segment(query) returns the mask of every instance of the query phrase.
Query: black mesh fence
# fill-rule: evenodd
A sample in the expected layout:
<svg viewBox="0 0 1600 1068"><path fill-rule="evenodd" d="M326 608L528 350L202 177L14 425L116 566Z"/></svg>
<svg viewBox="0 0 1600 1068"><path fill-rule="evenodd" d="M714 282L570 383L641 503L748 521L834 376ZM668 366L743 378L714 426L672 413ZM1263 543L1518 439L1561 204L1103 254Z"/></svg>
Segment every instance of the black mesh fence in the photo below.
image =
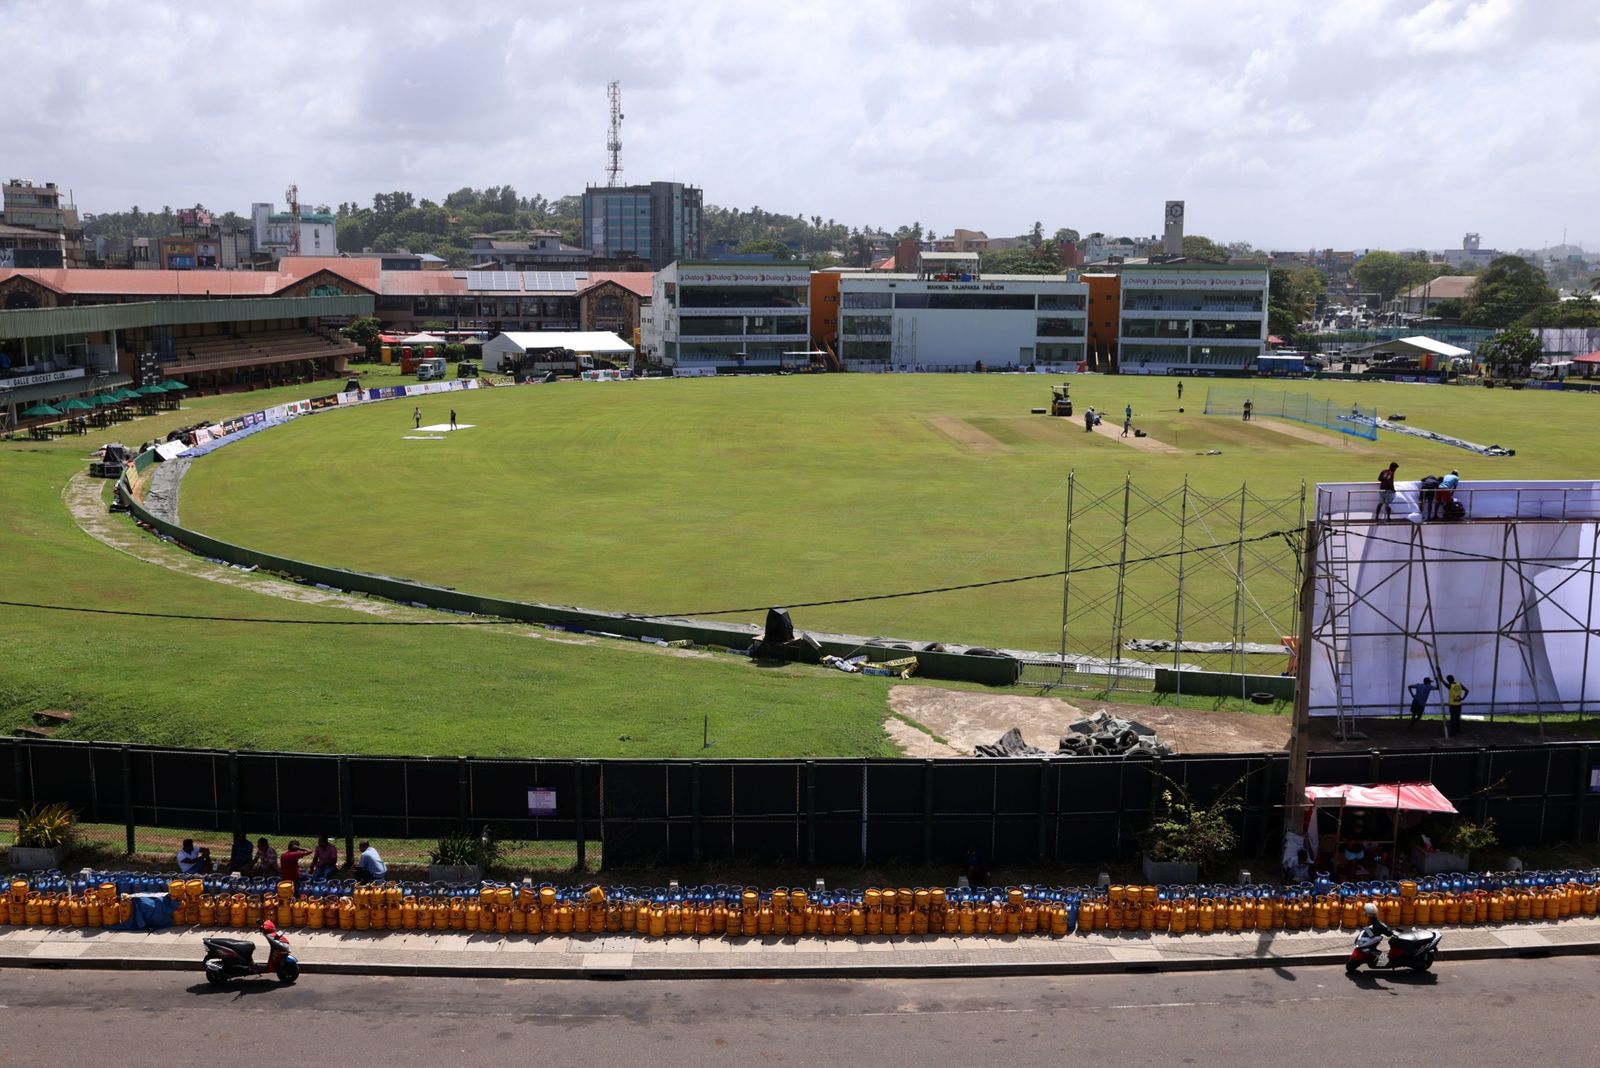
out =
<svg viewBox="0 0 1600 1068"><path fill-rule="evenodd" d="M1083 862L1132 857L1164 793L1181 790L1201 806L1224 798L1246 854L1270 848L1281 833L1288 763L1283 753L1039 760L546 760L377 757L195 750L12 738L0 740L0 816L36 803L65 802L78 811L82 838L109 851L125 851L131 839L145 852L194 835L225 844L235 828L257 837L386 842L401 862L425 863L427 852L442 836L489 831L502 843L506 864L540 870L599 865L626 866L712 862L871 864ZM1600 743L1564 742L1539 746L1312 755L1307 769L1310 783L1433 782L1468 818L1493 818L1502 842L1516 848L1593 839L1600 834L1600 807L1589 800L1600 786Z"/></svg>

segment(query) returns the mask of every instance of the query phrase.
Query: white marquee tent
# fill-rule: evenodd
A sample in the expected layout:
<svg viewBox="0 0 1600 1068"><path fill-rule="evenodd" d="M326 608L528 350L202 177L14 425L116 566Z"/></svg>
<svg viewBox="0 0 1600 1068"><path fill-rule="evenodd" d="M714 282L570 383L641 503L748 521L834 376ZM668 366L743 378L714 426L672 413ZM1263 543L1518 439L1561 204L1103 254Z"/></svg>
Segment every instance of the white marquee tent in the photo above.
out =
<svg viewBox="0 0 1600 1068"><path fill-rule="evenodd" d="M633 347L613 333L602 331L539 331L503 333L484 343L482 350L483 369L490 371L499 371L506 357L564 349L582 355L595 355L607 357L632 357L635 351Z"/></svg>

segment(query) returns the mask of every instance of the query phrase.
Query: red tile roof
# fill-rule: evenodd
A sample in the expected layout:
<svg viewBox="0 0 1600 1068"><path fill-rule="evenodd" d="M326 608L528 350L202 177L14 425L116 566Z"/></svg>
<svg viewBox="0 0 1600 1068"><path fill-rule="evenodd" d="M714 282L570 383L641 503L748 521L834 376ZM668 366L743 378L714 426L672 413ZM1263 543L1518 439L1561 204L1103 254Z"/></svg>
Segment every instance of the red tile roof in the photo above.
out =
<svg viewBox="0 0 1600 1068"><path fill-rule="evenodd" d="M648 271L638 272L609 272L593 271L588 273L588 279L578 281L578 293L606 281L615 282L642 297L649 298L652 292L653 273Z"/></svg>

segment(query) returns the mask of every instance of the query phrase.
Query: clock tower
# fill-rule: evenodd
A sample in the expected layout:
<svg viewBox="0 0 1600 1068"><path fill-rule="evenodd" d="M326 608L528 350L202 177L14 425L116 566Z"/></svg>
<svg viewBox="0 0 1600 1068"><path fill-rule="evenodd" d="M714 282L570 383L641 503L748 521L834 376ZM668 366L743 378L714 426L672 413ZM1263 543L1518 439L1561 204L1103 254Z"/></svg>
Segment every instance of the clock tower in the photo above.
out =
<svg viewBox="0 0 1600 1068"><path fill-rule="evenodd" d="M1168 200L1165 205L1165 225L1163 247L1164 254L1168 256L1181 256L1183 252L1183 226L1185 205L1183 201Z"/></svg>

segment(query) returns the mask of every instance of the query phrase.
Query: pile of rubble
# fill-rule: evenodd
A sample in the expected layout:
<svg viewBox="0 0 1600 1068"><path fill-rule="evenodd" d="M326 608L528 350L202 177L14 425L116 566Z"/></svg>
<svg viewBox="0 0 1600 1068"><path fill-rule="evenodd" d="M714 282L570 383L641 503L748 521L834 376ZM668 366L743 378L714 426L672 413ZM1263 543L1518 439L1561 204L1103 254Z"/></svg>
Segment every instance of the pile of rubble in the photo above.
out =
<svg viewBox="0 0 1600 1068"><path fill-rule="evenodd" d="M1136 751L1153 756L1167 756L1173 753L1171 746L1159 740L1154 731L1141 723L1100 712L1070 725L1070 733L1060 737L1056 753L1052 753L1026 744L1018 728L1009 729L994 745L979 745L974 748L974 756L993 758L1029 758L1034 759L1060 757L1121 755Z"/></svg>

